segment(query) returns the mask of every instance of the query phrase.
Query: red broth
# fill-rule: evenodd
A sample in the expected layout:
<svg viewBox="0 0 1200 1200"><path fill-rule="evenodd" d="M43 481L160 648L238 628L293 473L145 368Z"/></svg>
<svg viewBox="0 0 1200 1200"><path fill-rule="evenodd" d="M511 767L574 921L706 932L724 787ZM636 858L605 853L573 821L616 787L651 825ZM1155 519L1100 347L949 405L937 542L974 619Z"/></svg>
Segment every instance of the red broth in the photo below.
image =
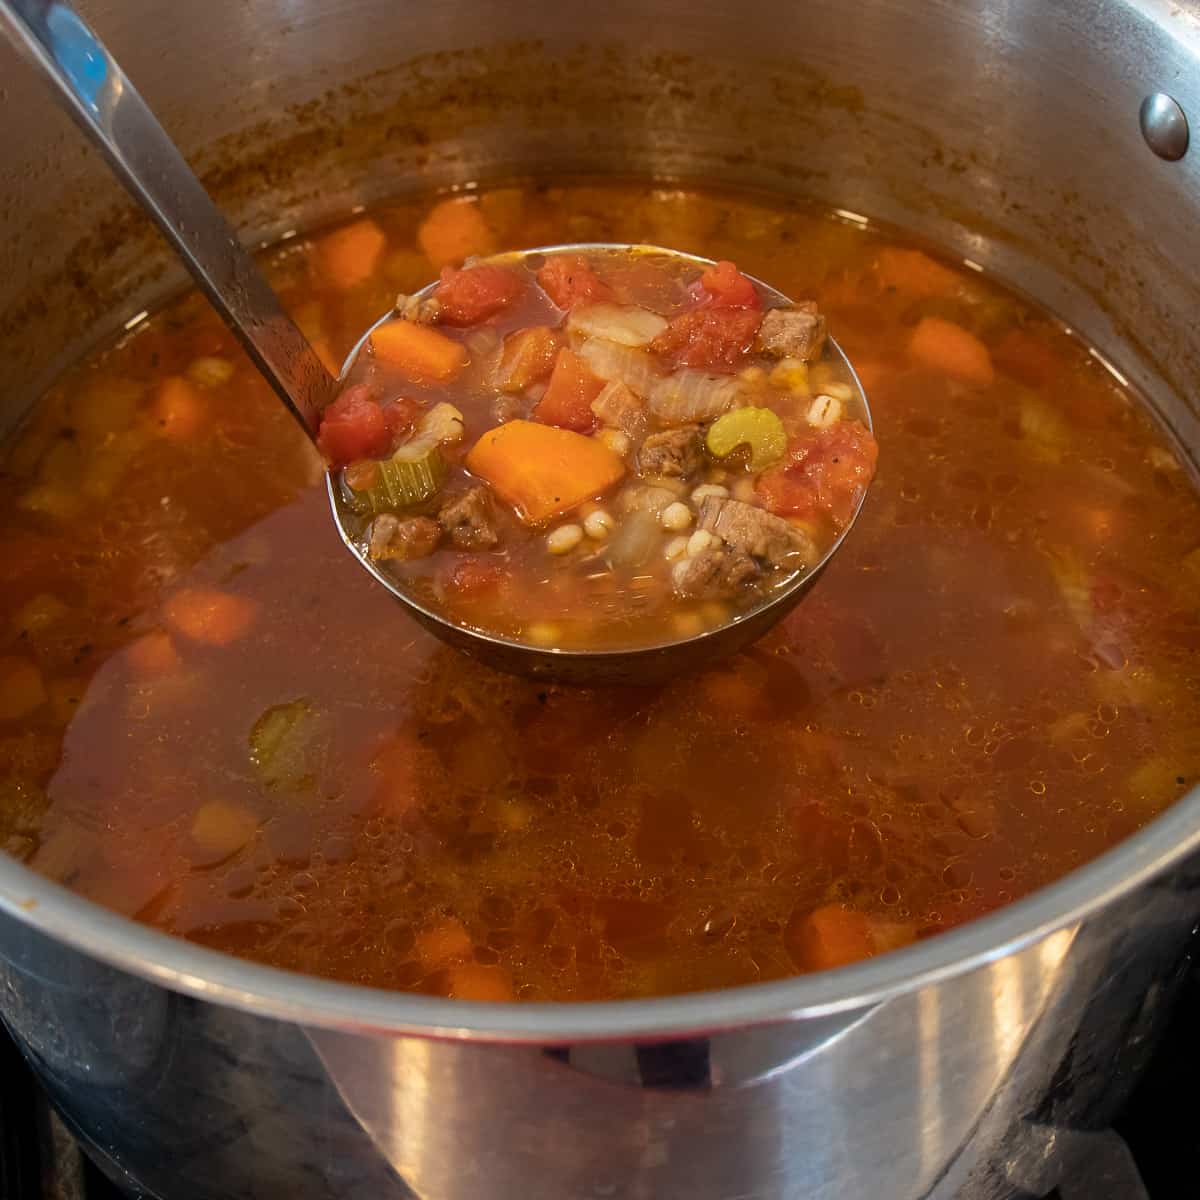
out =
<svg viewBox="0 0 1200 1200"><path fill-rule="evenodd" d="M747 653L704 675L645 692L571 691L493 674L423 635L346 554L329 522L318 460L200 299L188 296L61 380L7 450L0 500L0 845L41 872L135 919L239 956L340 979L451 996L574 1000L653 995L753 982L828 967L938 933L1058 878L1154 818L1200 775L1200 508L1194 483L1134 397L1053 320L989 280L888 233L760 199L629 183L498 188L461 201L407 200L270 255L270 273L300 322L335 363L381 310L466 254L577 239L654 242L733 261L795 297L815 297L866 383L881 449L879 473L856 527L819 584L785 624Z"/></svg>

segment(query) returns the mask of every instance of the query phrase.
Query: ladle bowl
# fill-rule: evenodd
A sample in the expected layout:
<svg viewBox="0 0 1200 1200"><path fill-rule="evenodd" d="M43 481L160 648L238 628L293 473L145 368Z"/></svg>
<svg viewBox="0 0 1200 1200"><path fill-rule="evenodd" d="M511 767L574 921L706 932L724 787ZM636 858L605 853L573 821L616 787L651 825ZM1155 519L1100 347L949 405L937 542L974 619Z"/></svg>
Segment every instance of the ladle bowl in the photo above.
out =
<svg viewBox="0 0 1200 1200"><path fill-rule="evenodd" d="M778 586L761 603L717 627L689 636L640 647L587 650L547 647L504 636L451 619L410 593L396 576L383 569L363 552L358 538L344 523L335 473L326 473L326 485L333 519L346 546L364 568L401 603L416 620L441 640L498 670L559 683L586 686L634 686L658 684L674 676L703 667L750 645L790 612L810 588L848 535L864 502L866 489L850 519L816 564ZM646 244L566 243L505 252L475 261L503 265L555 254L586 255L593 252L622 252L668 257L700 270L716 265L711 259L681 251ZM833 337L826 337L826 356L838 363L847 381L855 388L857 405L868 428L874 428L866 395L850 361ZM372 331L396 317L389 311L366 331L347 356L338 378L344 381L369 343ZM760 279L749 276L768 303L783 306L793 303L788 297ZM413 298L420 300L433 293L436 281L417 292Z"/></svg>

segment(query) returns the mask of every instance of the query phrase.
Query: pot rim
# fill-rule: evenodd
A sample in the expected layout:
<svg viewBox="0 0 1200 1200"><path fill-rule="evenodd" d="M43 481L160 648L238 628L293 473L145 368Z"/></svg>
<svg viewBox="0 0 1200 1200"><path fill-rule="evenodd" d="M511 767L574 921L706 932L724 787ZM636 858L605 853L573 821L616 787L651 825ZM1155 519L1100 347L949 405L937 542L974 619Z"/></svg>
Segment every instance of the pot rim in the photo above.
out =
<svg viewBox="0 0 1200 1200"><path fill-rule="evenodd" d="M532 1002L486 1003L436 998L322 979L241 959L143 925L73 893L0 851L0 911L92 958L170 990L265 1017L349 1032L537 1045L623 1039L697 1036L735 1028L823 1016L853 1010L962 974L1013 953L1100 910L1200 850L1200 788L1195 788L1143 829L1065 877L990 914L913 946L836 970L734 988L649 999L594 1002Z"/></svg>

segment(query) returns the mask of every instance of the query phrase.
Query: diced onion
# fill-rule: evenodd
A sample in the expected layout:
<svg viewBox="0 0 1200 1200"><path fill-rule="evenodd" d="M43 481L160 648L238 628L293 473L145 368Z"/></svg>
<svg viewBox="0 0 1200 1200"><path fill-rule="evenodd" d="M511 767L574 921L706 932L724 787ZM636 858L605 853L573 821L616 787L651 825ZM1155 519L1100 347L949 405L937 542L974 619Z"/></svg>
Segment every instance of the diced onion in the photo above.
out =
<svg viewBox="0 0 1200 1200"><path fill-rule="evenodd" d="M606 304L596 304L572 309L567 325L569 331L589 338L598 337L623 346L632 347L646 346L666 329L668 324L664 318L644 308Z"/></svg>
<svg viewBox="0 0 1200 1200"><path fill-rule="evenodd" d="M591 371L600 378L608 382L622 382L639 395L646 396L663 377L650 355L643 350L618 344L598 337L593 337L584 342L579 351Z"/></svg>
<svg viewBox="0 0 1200 1200"><path fill-rule="evenodd" d="M656 384L649 394L650 413L660 425L670 426L709 421L725 412L741 400L742 385L736 377L710 374L696 370L684 368L676 371Z"/></svg>

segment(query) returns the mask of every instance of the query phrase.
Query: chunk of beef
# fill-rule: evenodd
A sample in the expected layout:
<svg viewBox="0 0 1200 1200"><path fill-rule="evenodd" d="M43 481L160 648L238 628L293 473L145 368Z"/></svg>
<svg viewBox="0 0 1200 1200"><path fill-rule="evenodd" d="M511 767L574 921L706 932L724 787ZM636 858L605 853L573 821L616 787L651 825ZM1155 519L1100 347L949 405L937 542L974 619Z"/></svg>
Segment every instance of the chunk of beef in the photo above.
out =
<svg viewBox="0 0 1200 1200"><path fill-rule="evenodd" d="M489 491L483 486L476 486L445 504L438 513L438 519L457 548L465 550L492 549L499 543L499 534L496 525L496 518Z"/></svg>
<svg viewBox="0 0 1200 1200"><path fill-rule="evenodd" d="M756 506L735 500L709 496L704 499L700 510L698 527L720 537L731 546L753 557L777 566L797 556L807 565L816 560L815 546L807 536L787 521Z"/></svg>
<svg viewBox="0 0 1200 1200"><path fill-rule="evenodd" d="M613 381L606 384L591 406L591 410L603 425L615 428L632 438L639 438L644 431L647 419L645 401L627 385L619 381Z"/></svg>
<svg viewBox="0 0 1200 1200"><path fill-rule="evenodd" d="M758 334L759 345L765 352L782 357L796 358L806 362L819 359L826 336L826 321L814 302L806 301L789 308L771 309L764 318Z"/></svg>
<svg viewBox="0 0 1200 1200"><path fill-rule="evenodd" d="M699 469L704 463L702 432L699 425L693 424L651 435L643 443L638 453L638 465L640 473L644 475L685 478Z"/></svg>
<svg viewBox="0 0 1200 1200"><path fill-rule="evenodd" d="M436 521L424 516L400 518L388 512L376 517L371 525L368 540L368 556L375 560L409 560L428 556L435 550L442 536L442 528Z"/></svg>
<svg viewBox="0 0 1200 1200"><path fill-rule="evenodd" d="M709 599L729 597L760 575L760 569L749 555L733 548L714 546L676 562L672 570L672 581L676 594L685 599Z"/></svg>

